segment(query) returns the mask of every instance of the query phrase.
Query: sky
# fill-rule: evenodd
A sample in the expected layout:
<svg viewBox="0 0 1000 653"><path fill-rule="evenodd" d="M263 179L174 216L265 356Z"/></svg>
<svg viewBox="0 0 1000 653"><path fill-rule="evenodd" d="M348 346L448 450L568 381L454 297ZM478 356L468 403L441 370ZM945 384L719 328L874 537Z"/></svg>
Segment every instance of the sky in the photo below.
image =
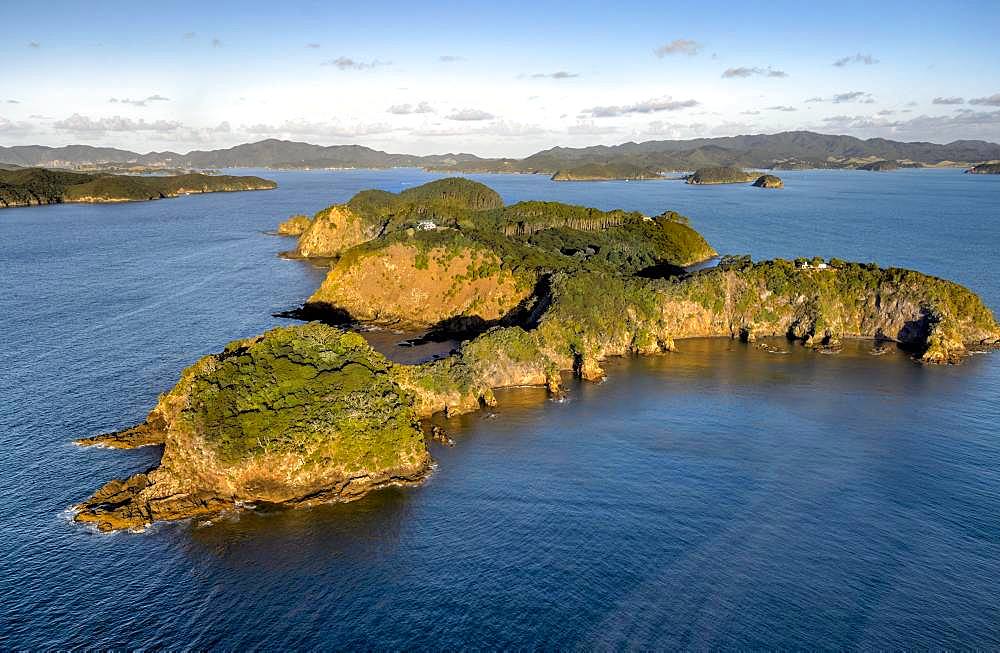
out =
<svg viewBox="0 0 1000 653"><path fill-rule="evenodd" d="M842 0L831 10L824 3L745 0L739 3L599 2L273 2L23 2L0 0L0 24L11 26L0 41L0 145L83 143L141 151L215 149L271 137L323 144L358 144L399 153L471 152L484 156L524 156L552 146L578 146L808 129L824 133L944 143L961 139L1000 141L1000 1L946 3Z"/></svg>

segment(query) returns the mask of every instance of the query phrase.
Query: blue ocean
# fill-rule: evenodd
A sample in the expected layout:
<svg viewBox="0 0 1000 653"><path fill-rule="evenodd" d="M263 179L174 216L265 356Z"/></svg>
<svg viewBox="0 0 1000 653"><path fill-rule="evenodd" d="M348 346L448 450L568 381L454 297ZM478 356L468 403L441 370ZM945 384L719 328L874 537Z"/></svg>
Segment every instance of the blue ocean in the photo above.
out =
<svg viewBox="0 0 1000 653"><path fill-rule="evenodd" d="M416 169L375 171L251 171L279 182L275 191L215 194L122 205L68 205L0 210L0 479L0 649L630 649L998 649L1000 633L1000 353L974 356L958 367L919 366L899 351L873 357L870 342L849 342L839 355L819 355L793 346L785 357L725 339L679 341L679 352L655 358L611 360L604 383L571 382L567 401L551 402L541 388L500 390L496 409L440 421L457 443L453 449L431 445L437 468L425 485L376 492L355 503L243 513L212 521L159 524L140 534L101 535L72 522L70 509L104 482L155 466L159 448L118 451L79 448L71 440L137 424L189 363L229 342L291 321L271 315L298 306L323 279L323 269L276 256L295 242L266 233L291 213L310 213L371 187L397 191L436 177ZM681 211L719 252L767 257L827 256L913 268L967 285L1000 311L1000 177L964 175L958 170L784 172L785 190L766 191L745 186L692 187L676 181L570 183L529 175L474 175L510 201L544 199L647 212ZM382 333L379 346L394 355L393 335Z"/></svg>

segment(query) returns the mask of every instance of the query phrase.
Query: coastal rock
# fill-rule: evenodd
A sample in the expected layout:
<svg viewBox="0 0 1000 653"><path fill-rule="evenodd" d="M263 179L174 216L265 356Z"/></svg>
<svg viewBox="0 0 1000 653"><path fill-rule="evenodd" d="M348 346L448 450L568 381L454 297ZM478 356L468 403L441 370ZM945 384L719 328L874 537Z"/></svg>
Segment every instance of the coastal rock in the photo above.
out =
<svg viewBox="0 0 1000 653"><path fill-rule="evenodd" d="M333 257L350 248L370 240L381 234L385 226L385 221L369 219L346 206L334 205L317 213L312 220L310 225L302 232L295 251L296 255L302 257Z"/></svg>
<svg viewBox="0 0 1000 653"><path fill-rule="evenodd" d="M256 338L233 342L220 354L205 357L184 371L178 384L162 398L154 412L163 420L165 449L160 466L150 472L107 484L78 508L77 521L95 523L100 530L140 528L153 521L215 513L250 501L295 504L354 499L377 487L420 480L431 462L413 408L413 399L393 377L393 364L370 348L361 336L318 324L276 329Z"/></svg>
<svg viewBox="0 0 1000 653"><path fill-rule="evenodd" d="M762 175L754 181L753 186L761 188L778 189L785 187L784 186L783 182L779 177L772 175Z"/></svg>
<svg viewBox="0 0 1000 653"><path fill-rule="evenodd" d="M284 236L300 236L308 229L312 222L308 216L299 214L291 216L287 219L279 224L277 228L277 234Z"/></svg>
<svg viewBox="0 0 1000 653"><path fill-rule="evenodd" d="M154 427L148 422L144 422L136 426L115 432L75 440L75 443L82 446L101 446L119 449L130 449L144 446L164 444L164 434L161 430Z"/></svg>

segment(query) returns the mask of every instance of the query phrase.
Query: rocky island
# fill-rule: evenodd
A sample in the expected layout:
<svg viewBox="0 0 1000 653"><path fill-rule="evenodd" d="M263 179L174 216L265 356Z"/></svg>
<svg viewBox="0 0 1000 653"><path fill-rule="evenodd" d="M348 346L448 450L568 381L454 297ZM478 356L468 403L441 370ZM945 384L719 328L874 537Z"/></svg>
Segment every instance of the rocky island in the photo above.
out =
<svg viewBox="0 0 1000 653"><path fill-rule="evenodd" d="M110 203L151 200L200 193L274 189L278 186L275 182L258 177L246 176L208 175L195 173L173 176L136 176L81 173L41 168L19 168L11 170L0 170L0 208L43 205L72 202L91 203Z"/></svg>
<svg viewBox="0 0 1000 653"><path fill-rule="evenodd" d="M728 184L753 182L762 176L757 172L749 172L741 168L728 166L713 166L711 167L700 168L693 173L685 177L686 183L694 185Z"/></svg>
<svg viewBox="0 0 1000 653"><path fill-rule="evenodd" d="M451 416L496 403L494 388L538 384L560 394L563 373L593 380L603 377L602 361L611 356L664 354L683 346L683 338L713 336L750 340L777 335L823 351L835 351L843 338L868 338L898 343L922 363L957 363L971 350L1000 344L1000 326L978 296L960 285L913 271L833 260L753 262L749 257L724 257L716 267L688 273L684 266L716 254L680 214L668 211L656 216L536 201L507 205L489 188L465 179L443 179L398 194L365 190L347 202L320 211L300 237L298 255L330 260L327 278L308 301L309 314L324 321L280 328L235 343L189 366L138 427L80 442L121 447L157 443L164 446L161 464L153 470L108 483L77 507L76 519L103 530L141 529L153 521L212 515L263 502L297 505L350 500L386 485L419 482L432 464L420 420L442 411ZM339 325L356 321L415 326L461 333L465 341L448 357L420 364L396 364L373 350L362 336Z"/></svg>
<svg viewBox="0 0 1000 653"><path fill-rule="evenodd" d="M662 179L662 175L656 170L652 168L622 163L589 163L580 166L559 170L550 178L554 181L599 181L622 180L643 180Z"/></svg>
<svg viewBox="0 0 1000 653"><path fill-rule="evenodd" d="M757 178L752 185L755 187L771 189L779 189L784 187L783 180L774 175L766 174Z"/></svg>

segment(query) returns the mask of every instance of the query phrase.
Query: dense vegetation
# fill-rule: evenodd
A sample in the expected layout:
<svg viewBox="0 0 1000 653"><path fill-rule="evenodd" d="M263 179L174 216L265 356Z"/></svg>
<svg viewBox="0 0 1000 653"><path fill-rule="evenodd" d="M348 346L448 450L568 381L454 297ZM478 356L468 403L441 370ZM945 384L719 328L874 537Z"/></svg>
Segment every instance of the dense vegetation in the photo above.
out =
<svg viewBox="0 0 1000 653"><path fill-rule="evenodd" d="M748 172L739 167L725 166L710 166L700 168L685 178L688 184L712 184L743 183L755 180L760 177L760 173Z"/></svg>
<svg viewBox="0 0 1000 653"><path fill-rule="evenodd" d="M274 182L257 177L223 176L192 174L173 176L137 176L90 174L40 168L23 168L7 171L0 171L0 207L26 206L67 202L113 202L151 200L191 193L268 189L276 187Z"/></svg>
<svg viewBox="0 0 1000 653"><path fill-rule="evenodd" d="M582 165L570 168L558 170L551 178L555 181L589 181L612 180L642 180L657 179L662 178L658 171L652 168L626 163L587 163Z"/></svg>
<svg viewBox="0 0 1000 653"><path fill-rule="evenodd" d="M354 255L376 250L394 242L404 241L423 250L440 247L445 241L449 248L480 247L498 252L506 268L515 271L549 272L554 270L601 267L631 273L659 264L688 265L714 256L715 252L701 236L689 226L687 218L669 210L653 219L640 213L617 210L608 211L556 202L527 201L504 207L495 192L483 185L466 179L441 179L397 194L374 190L361 191L344 205L364 225L372 225L368 241ZM333 218L342 219L342 214L331 209L318 213L311 232L332 226ZM349 220L338 232L330 231L329 238L336 244L343 242L345 229L353 231L354 223ZM304 239L311 240L315 233L306 232Z"/></svg>

